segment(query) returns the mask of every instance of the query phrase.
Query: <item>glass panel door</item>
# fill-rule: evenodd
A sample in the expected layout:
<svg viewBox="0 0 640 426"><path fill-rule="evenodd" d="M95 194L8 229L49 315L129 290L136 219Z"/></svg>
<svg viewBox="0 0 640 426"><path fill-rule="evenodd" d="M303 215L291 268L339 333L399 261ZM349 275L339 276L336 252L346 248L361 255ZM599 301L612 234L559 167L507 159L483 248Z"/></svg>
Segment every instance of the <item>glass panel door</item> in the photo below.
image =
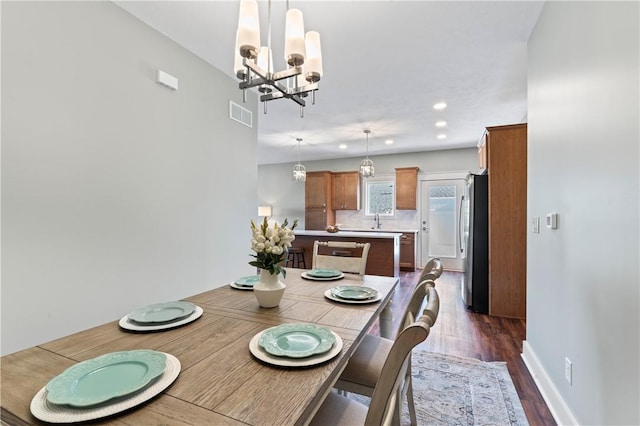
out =
<svg viewBox="0 0 640 426"><path fill-rule="evenodd" d="M460 255L460 238L461 202L464 189L464 180L433 181L422 181L421 186L421 214L422 232L421 241L422 265L426 264L429 258L438 256L441 260L445 270L464 271L463 259Z"/></svg>

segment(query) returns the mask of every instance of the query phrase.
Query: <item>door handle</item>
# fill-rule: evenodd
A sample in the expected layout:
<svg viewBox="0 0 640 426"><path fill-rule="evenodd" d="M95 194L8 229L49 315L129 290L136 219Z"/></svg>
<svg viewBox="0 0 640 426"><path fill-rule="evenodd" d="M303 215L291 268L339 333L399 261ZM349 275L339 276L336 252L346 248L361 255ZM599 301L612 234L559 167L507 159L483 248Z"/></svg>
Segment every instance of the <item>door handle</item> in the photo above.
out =
<svg viewBox="0 0 640 426"><path fill-rule="evenodd" d="M460 251L462 253L464 252L464 248L462 246L462 242L463 238L462 233L463 233L462 214L464 199L464 195L462 195L460 201L460 203L458 215L458 236Z"/></svg>

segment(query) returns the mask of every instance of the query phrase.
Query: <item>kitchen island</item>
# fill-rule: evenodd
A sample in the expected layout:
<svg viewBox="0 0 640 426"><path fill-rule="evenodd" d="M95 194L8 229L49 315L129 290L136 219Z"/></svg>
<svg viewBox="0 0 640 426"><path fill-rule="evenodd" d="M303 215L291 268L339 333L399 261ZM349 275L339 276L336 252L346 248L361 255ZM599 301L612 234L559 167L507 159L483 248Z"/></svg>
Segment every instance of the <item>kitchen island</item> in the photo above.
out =
<svg viewBox="0 0 640 426"><path fill-rule="evenodd" d="M415 271L417 266L416 263L418 260L417 244L418 240L418 229L400 228L377 228L363 229L351 228L344 227L344 231L378 232L401 233L400 242L400 270Z"/></svg>
<svg viewBox="0 0 640 426"><path fill-rule="evenodd" d="M370 248L368 256L366 271L366 275L375 275L399 277L400 250L400 241L401 233L391 232L347 231L341 231L334 233L316 230L296 230L294 233L296 237L292 244L293 247L300 248L304 248L304 254L305 262L308 268L312 267L313 249L314 241L340 241L349 242L370 243ZM321 254L331 254L330 249L322 247ZM354 249L352 254L355 256L360 256L358 249Z"/></svg>

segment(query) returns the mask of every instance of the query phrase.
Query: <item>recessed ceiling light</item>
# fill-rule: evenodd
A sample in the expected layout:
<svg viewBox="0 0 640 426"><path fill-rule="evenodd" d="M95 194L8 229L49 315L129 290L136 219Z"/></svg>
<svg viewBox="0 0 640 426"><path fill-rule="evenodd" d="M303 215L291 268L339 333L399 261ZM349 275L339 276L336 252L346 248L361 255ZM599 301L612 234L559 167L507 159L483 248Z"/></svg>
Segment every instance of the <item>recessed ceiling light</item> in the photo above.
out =
<svg viewBox="0 0 640 426"><path fill-rule="evenodd" d="M440 128L445 127L447 126L447 122L443 120L439 121L438 120L435 124L435 126Z"/></svg>
<svg viewBox="0 0 640 426"><path fill-rule="evenodd" d="M448 105L444 102L439 102L435 104L434 103L433 108L436 110L444 110L447 106Z"/></svg>
<svg viewBox="0 0 640 426"><path fill-rule="evenodd" d="M347 145L345 144L340 144L339 147L341 149L346 149L347 147Z"/></svg>
<svg viewBox="0 0 640 426"><path fill-rule="evenodd" d="M443 133L439 134L435 137L437 137L437 139L442 140L447 138L446 134L441 134Z"/></svg>
<svg viewBox="0 0 640 426"><path fill-rule="evenodd" d="M385 139L385 144L388 145L390 145L394 143L395 142L391 139L387 139L386 141Z"/></svg>

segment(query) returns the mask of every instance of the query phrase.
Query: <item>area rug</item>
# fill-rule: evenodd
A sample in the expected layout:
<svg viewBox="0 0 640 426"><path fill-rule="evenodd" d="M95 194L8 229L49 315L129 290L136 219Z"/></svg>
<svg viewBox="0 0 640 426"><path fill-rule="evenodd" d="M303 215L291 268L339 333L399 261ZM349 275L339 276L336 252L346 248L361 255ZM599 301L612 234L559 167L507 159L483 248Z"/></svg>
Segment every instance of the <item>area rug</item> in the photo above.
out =
<svg viewBox="0 0 640 426"><path fill-rule="evenodd" d="M501 425L527 426L528 422L513 383L504 362L484 362L479 360L414 350L412 356L412 371L414 396L418 425L440 426L461 425L471 426L480 425ZM406 401L403 408L402 425L410 425ZM349 397L368 405L368 398L350 393Z"/></svg>

